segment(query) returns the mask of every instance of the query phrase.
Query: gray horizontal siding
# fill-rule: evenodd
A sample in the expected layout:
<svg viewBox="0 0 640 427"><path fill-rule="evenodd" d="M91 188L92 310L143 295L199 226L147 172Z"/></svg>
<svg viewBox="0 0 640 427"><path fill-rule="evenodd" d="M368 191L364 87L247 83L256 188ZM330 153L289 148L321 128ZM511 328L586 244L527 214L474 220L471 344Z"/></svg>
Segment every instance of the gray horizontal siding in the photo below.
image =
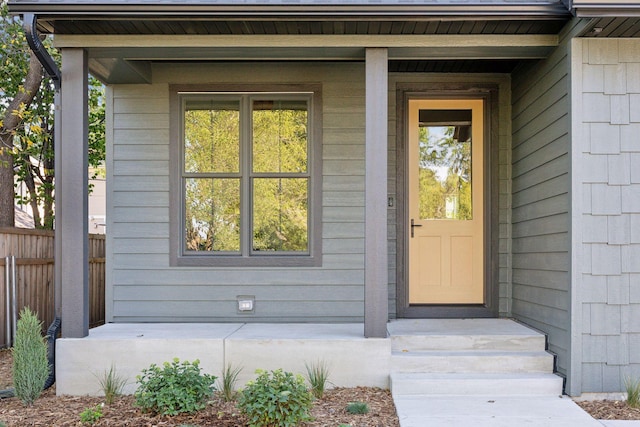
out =
<svg viewBox="0 0 640 427"><path fill-rule="evenodd" d="M114 317L124 322L134 321L139 322L175 322L232 321L226 313L229 305L236 306L236 300L224 300L217 299L209 301L203 300L181 301L119 301L114 310ZM327 316L322 313L328 305L335 306L335 311L345 314L340 316L335 316L334 321L357 321L363 317L363 301L308 301L304 302L287 300L258 300L256 304L255 315L236 316L233 321L248 321L310 322L327 321ZM272 312L282 312L274 318Z"/></svg>
<svg viewBox="0 0 640 427"><path fill-rule="evenodd" d="M569 111L569 64L566 45L562 45L546 60L516 70L513 75L512 84L513 103L512 108L512 178L512 313L514 317L546 333L549 341L549 349L557 355L557 369L564 374L568 372L570 341L570 293L569 188L570 184L569 137L570 122Z"/></svg>
<svg viewBox="0 0 640 427"><path fill-rule="evenodd" d="M238 284L232 284L225 286L212 287L207 285L197 286L190 284L186 284L181 287L154 285L119 287L115 294L116 298L121 301L137 301L140 295L146 295L146 301L161 301L165 300L176 301L189 301L195 296L200 300L235 300L238 293ZM244 285L241 291L260 297L260 300L271 300L276 301L285 299L302 302L306 301L307 295L302 292L296 292L297 287L284 285L273 285L266 289L264 285L258 284L254 285ZM344 284L330 285L326 284L316 290L316 297L318 301L339 301L351 299L352 294L360 285L350 285Z"/></svg>
<svg viewBox="0 0 640 427"><path fill-rule="evenodd" d="M364 69L359 64L302 64L282 66L263 64L209 65L194 64L155 66L153 85L115 86L111 88L111 119L114 125L108 160L111 175L108 206L109 254L110 269L108 285L113 301L108 310L109 321L297 321L362 321L364 288ZM243 268L169 267L169 147L169 83L322 83L323 109L323 132L322 239L323 263L321 267L305 268ZM256 295L256 313L249 316L236 314L236 295Z"/></svg>
<svg viewBox="0 0 640 427"><path fill-rule="evenodd" d="M301 279L289 269L281 268L264 269L256 268L245 268L240 275L237 269L227 268L215 270L215 284L227 286L262 285L271 285L276 286L285 285L300 286ZM159 274L152 283L173 286L177 283L181 286L186 284L207 286L212 284L212 274L202 274L198 271L192 269L167 267L162 269L155 269ZM327 274L323 269L311 269L304 271L306 283L318 285L338 285L342 284L361 285L364 273L358 270L343 270L340 275ZM123 285L143 285L148 283L150 272L146 270L116 269L114 273L114 280ZM292 289L292 292L305 292L305 288L301 286L298 290ZM116 295L118 290L113 290ZM197 294L192 296L197 298Z"/></svg>

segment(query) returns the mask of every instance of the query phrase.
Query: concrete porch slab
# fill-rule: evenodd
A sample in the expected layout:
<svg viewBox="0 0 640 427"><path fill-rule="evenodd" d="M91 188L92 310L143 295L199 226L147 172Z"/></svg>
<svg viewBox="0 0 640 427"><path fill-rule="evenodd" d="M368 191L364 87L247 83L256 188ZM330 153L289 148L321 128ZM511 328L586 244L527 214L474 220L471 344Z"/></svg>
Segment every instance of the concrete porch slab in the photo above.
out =
<svg viewBox="0 0 640 427"><path fill-rule="evenodd" d="M203 371L219 376L227 363L243 369L238 379L238 386L242 386L249 380L255 378L255 369L271 370L280 368L295 373L306 373L305 363L325 362L330 370L330 382L335 386L372 386L388 388L389 383L390 343L389 339L367 339L363 337L363 324L208 324L172 323L168 324L107 324L91 330L88 337L80 339L58 339L56 343L56 361L57 393L75 395L100 395L101 391L98 378L113 365L119 374L129 379L124 393L134 393L136 386L134 378L152 363L159 365L176 357L191 361L198 358Z"/></svg>
<svg viewBox="0 0 640 427"><path fill-rule="evenodd" d="M390 343L388 339L363 338L363 324L246 324L225 340L225 356L227 361L244 368L238 378L239 386L254 378L256 369L270 370L280 368L291 372L306 373L306 364L324 362L329 368L331 385L343 387L370 386L388 388L389 384L390 354Z"/></svg>
<svg viewBox="0 0 640 427"><path fill-rule="evenodd" d="M182 339L186 338L193 339L223 339L236 331L242 327L243 323L217 323L213 324L197 323L110 323L89 330L89 336L84 339Z"/></svg>
<svg viewBox="0 0 640 427"><path fill-rule="evenodd" d="M128 382L124 390L126 394L134 393L136 386L135 381L136 375L153 363L159 365L176 357L191 361L199 358L201 368L206 372L218 375L224 365L224 339L240 328L243 324L108 324L90 330L89 336L81 339L65 338L56 340L56 394L83 395L98 395L102 394L98 379L113 365L118 374L126 378Z"/></svg>

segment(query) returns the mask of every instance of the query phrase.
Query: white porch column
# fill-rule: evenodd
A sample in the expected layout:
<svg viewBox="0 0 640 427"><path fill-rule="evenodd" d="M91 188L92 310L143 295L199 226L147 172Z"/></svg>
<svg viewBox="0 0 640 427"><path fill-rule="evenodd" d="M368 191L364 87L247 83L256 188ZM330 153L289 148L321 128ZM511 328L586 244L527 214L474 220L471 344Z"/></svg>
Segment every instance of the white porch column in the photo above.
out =
<svg viewBox="0 0 640 427"><path fill-rule="evenodd" d="M62 336L66 338L81 338L88 335L89 318L88 277L88 95L88 78L87 55L83 48L63 48L62 53L62 79L60 132L61 138L56 144L55 159L55 174L56 212L55 227L56 251L55 255L56 269L56 279L60 289L62 325Z"/></svg>
<svg viewBox="0 0 640 427"><path fill-rule="evenodd" d="M388 319L388 252L387 229L387 149L388 79L388 52L386 48L366 48L366 97L365 200L365 316L364 329L365 337L383 338L387 336L386 324Z"/></svg>

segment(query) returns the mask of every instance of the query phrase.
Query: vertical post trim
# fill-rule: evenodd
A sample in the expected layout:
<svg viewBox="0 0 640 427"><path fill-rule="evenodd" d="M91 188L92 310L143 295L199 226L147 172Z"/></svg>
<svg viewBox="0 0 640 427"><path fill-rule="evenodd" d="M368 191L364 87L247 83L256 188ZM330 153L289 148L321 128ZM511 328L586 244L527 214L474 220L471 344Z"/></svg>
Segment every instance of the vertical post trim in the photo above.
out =
<svg viewBox="0 0 640 427"><path fill-rule="evenodd" d="M583 49L583 39L573 39L569 42L568 53L570 60L570 74L569 88L571 99L570 115L571 119L570 132L570 153L571 157L570 168L571 181L570 198L571 202L570 211L571 218L570 225L570 245L569 249L571 263L570 270L570 285L569 289L570 297L570 323L568 327L570 332L569 355L569 361L567 369L567 383L564 391L571 396L579 396L582 392L582 356L583 348L582 337L584 328L583 321L581 289L582 285L583 245L582 241L583 231L582 225L583 183L582 164L583 158L582 145L578 142L582 141L582 117Z"/></svg>
<svg viewBox="0 0 640 427"><path fill-rule="evenodd" d="M365 310L364 332L366 338L386 338L387 334L386 324L388 319L388 253L387 230L387 196L388 116L388 50L384 48L366 48L365 77L366 82L365 109L365 134L365 292L364 300Z"/></svg>
<svg viewBox="0 0 640 427"><path fill-rule="evenodd" d="M79 48L64 48L62 52L62 86L65 90L61 94L61 141L56 147L55 159L56 169L56 262L59 266L62 322L62 336L66 338L81 338L88 335L89 317L88 273L88 85L88 71L86 50Z"/></svg>

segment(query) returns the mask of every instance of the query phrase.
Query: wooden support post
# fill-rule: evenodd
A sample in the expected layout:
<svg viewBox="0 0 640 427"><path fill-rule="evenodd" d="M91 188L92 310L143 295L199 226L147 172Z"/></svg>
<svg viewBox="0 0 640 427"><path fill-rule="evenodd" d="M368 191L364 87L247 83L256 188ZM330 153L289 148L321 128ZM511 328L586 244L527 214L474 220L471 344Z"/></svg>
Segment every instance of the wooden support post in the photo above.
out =
<svg viewBox="0 0 640 427"><path fill-rule="evenodd" d="M387 334L386 324L388 319L388 259L387 214L387 167L388 134L387 130L388 112L388 52L386 48L366 48L366 84L365 181L365 314L364 331L367 338L386 338Z"/></svg>
<svg viewBox="0 0 640 427"><path fill-rule="evenodd" d="M62 82L61 105L61 140L56 145L55 159L56 175L56 221L55 232L56 246L55 261L57 265L55 279L59 281L60 289L63 338L81 338L88 335L89 316L88 293L88 129L88 71L86 50L79 48L64 48L62 52Z"/></svg>

